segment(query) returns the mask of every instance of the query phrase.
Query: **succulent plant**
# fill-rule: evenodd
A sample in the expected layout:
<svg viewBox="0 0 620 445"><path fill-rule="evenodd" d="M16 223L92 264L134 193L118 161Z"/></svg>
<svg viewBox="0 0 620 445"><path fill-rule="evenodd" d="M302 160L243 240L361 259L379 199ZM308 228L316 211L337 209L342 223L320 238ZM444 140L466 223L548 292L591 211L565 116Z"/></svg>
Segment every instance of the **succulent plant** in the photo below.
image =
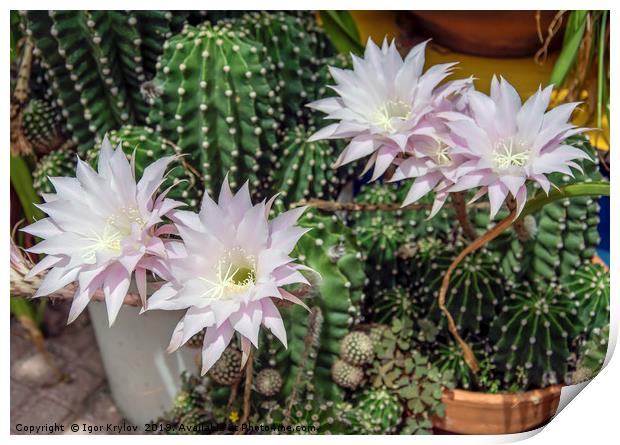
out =
<svg viewBox="0 0 620 445"><path fill-rule="evenodd" d="M303 300L311 307L320 307L324 319L317 347L316 367L313 374L317 395L326 400L341 401L343 391L331 380L331 369L340 352L340 341L350 332L352 325L360 319L360 306L363 296L363 289L366 279L359 249L350 231L335 215L325 216L314 210L307 210L299 225L313 229L301 238L293 254L302 262L316 271L321 277L309 277L313 285ZM308 328L308 312L300 307L291 307L283 311L288 334L288 350L283 350L278 353L277 361L282 368L285 381L284 394L290 393L296 369L301 366L304 348L304 341Z"/></svg>
<svg viewBox="0 0 620 445"><path fill-rule="evenodd" d="M361 331L355 331L346 335L342 340L340 346L340 357L349 364L356 366L361 366L369 364L374 357L374 346L369 336Z"/></svg>
<svg viewBox="0 0 620 445"><path fill-rule="evenodd" d="M280 374L276 369L270 368L265 368L260 371L256 376L255 382L256 390L261 394L267 397L272 397L279 393L282 387L282 378Z"/></svg>
<svg viewBox="0 0 620 445"><path fill-rule="evenodd" d="M231 29L205 23L195 27L187 25L165 43L154 83L157 93L151 98L152 108L148 120L164 137L177 145L200 174L205 190L211 194L217 191L225 176L229 175L231 187L236 188L249 179L253 190L266 191L271 181L272 152L277 149L276 132L278 125L274 91L270 82L273 74L265 60L265 47L250 38L243 29Z"/></svg>
<svg viewBox="0 0 620 445"><path fill-rule="evenodd" d="M370 317L374 322L381 323L387 323L394 319L416 318L421 309L417 307L417 302L414 298L414 293L404 287L396 284L395 286L380 290L376 293L372 303L368 309Z"/></svg>
<svg viewBox="0 0 620 445"><path fill-rule="evenodd" d="M66 176L70 177L75 176L76 160L76 153L68 149L58 149L41 158L33 172L33 186L36 192L40 195L44 193L54 193L54 187L47 177L62 176Z"/></svg>
<svg viewBox="0 0 620 445"><path fill-rule="evenodd" d="M232 346L226 348L220 357L207 374L212 380L221 385L231 385L239 381L242 375L241 360L241 352L236 348Z"/></svg>
<svg viewBox="0 0 620 445"><path fill-rule="evenodd" d="M346 434L350 427L341 404L330 400L324 401L310 393L305 399L293 406L289 413L287 408L276 402L272 401L263 402L260 407L263 412L261 422L271 428L271 434L277 434L281 432L285 434L300 434L304 435L325 434ZM277 430L281 426L285 427L289 426L290 430Z"/></svg>
<svg viewBox="0 0 620 445"><path fill-rule="evenodd" d="M397 396L401 403L405 408L405 422L400 433L407 434L420 434L429 433L432 427L430 416L436 414L443 417L444 409L441 399L443 388L454 388L454 378L450 370L441 372L429 362L428 358L421 353L415 341L412 341L413 331L405 327L401 322L393 324L389 329L384 329L381 339L375 346L376 357L368 373L372 386L377 389L384 389Z"/></svg>
<svg viewBox="0 0 620 445"><path fill-rule="evenodd" d="M609 323L602 328L597 327L593 328L588 339L582 344L577 353L578 358L576 368L572 373L570 383L575 384L594 378L602 368L607 354L609 339Z"/></svg>
<svg viewBox="0 0 620 445"><path fill-rule="evenodd" d="M609 324L610 316L610 275L601 264L587 264L571 272L570 277L566 281L566 287L570 292L572 297L579 306L578 312L580 320L587 332L595 328L602 328Z"/></svg>
<svg viewBox="0 0 620 445"><path fill-rule="evenodd" d="M154 62L159 55L164 41L172 32L174 18L172 12L162 11L38 11L23 11L28 34L34 39L36 55L41 57L43 66L57 101L67 122L67 129L82 153L91 148L94 142L100 140L106 132L128 123L143 123L148 111L148 105L141 94L141 85L153 75Z"/></svg>
<svg viewBox="0 0 620 445"><path fill-rule="evenodd" d="M523 384L544 386L562 381L566 373L569 354L569 342L573 341L580 331L576 301L562 287L546 285L540 283L538 287L531 285L520 286L509 291L507 297L502 303L501 311L492 326L490 338L496 339L494 359L500 370L504 372L506 382L512 381L519 370L523 373Z"/></svg>
<svg viewBox="0 0 620 445"><path fill-rule="evenodd" d="M383 389L374 389L365 391L355 398L353 405L353 409L347 411L347 416L351 424L351 432L354 434L395 434L402 420L403 407L398 397L394 394L382 388Z"/></svg>
<svg viewBox="0 0 620 445"><path fill-rule="evenodd" d="M122 146L123 150L128 157L135 155L135 170L137 179L141 178L144 170L149 164L162 157L178 154L175 145L161 137L159 133L148 127L127 125L117 130L110 131L107 135L113 147ZM170 168L166 176L166 180L161 187L162 191L173 185L168 197L180 200L195 208L199 203L203 193L201 185L193 173L191 167L185 162L183 158L179 158L177 162ZM98 143L93 149L88 151L86 155L87 161L95 168L101 146Z"/></svg>
<svg viewBox="0 0 620 445"><path fill-rule="evenodd" d="M361 383L364 377L364 370L360 367L349 363L342 359L338 359L334 363L331 370L332 380L339 386L351 390L355 390Z"/></svg>
<svg viewBox="0 0 620 445"><path fill-rule="evenodd" d="M47 153L59 147L63 143L64 139L61 133L61 129L62 117L58 109L45 100L39 99L31 99L25 109L24 108L22 125L25 136L37 153Z"/></svg>

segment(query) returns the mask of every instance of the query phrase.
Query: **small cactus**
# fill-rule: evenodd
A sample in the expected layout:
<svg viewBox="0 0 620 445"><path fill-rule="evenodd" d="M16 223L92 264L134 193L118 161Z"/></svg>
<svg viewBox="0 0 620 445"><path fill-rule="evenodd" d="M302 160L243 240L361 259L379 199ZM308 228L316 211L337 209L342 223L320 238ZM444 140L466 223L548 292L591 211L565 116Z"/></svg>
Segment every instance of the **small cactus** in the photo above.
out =
<svg viewBox="0 0 620 445"><path fill-rule="evenodd" d="M267 368L260 371L257 375L255 381L256 390L261 394L267 397L272 397L279 393L282 387L282 378L277 370L272 368Z"/></svg>
<svg viewBox="0 0 620 445"><path fill-rule="evenodd" d="M346 413L351 423L352 433L357 434L394 434L402 421L403 407L398 397L384 388L367 390L355 399L354 407Z"/></svg>
<svg viewBox="0 0 620 445"><path fill-rule="evenodd" d="M22 126L26 138L37 153L47 153L56 149L64 142L61 132L62 117L58 109L46 101L39 99L31 99L24 110Z"/></svg>
<svg viewBox="0 0 620 445"><path fill-rule="evenodd" d="M208 372L208 376L211 378L217 383L221 385L231 385L239 381L242 374L241 361L242 356L240 351L233 347L228 347L222 354L222 355Z"/></svg>
<svg viewBox="0 0 620 445"><path fill-rule="evenodd" d="M374 357L374 349L372 341L368 335L362 332L357 331L347 334L342 341L340 347L340 357L349 364L356 366L361 366L369 364Z"/></svg>
<svg viewBox="0 0 620 445"><path fill-rule="evenodd" d="M354 390L360 385L364 377L364 372L362 368L350 364L343 360L338 359L334 363L331 372L332 378L334 382L343 388Z"/></svg>
<svg viewBox="0 0 620 445"><path fill-rule="evenodd" d="M47 155L40 159L33 173L33 186L36 192L40 195L44 193L54 193L54 188L48 177L62 176L75 177L76 161L76 153L67 149L60 149L51 152Z"/></svg>
<svg viewBox="0 0 620 445"><path fill-rule="evenodd" d="M610 314L610 274L606 271L602 265L587 264L576 270L571 271L570 276L567 280L566 287L571 293L571 295L579 305L579 318L586 331L590 331L594 328L601 328L609 324Z"/></svg>

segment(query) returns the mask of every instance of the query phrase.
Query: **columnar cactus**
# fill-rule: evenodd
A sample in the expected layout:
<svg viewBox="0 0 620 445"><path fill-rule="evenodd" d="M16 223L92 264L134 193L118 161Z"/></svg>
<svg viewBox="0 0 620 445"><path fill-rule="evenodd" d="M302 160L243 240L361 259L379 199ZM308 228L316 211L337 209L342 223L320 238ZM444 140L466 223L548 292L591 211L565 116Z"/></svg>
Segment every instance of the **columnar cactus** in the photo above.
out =
<svg viewBox="0 0 620 445"><path fill-rule="evenodd" d="M577 318L577 303L565 290L558 286L552 286L541 283L539 287L524 287L512 289L502 303L500 314L492 325L490 337L496 339L494 359L500 369L505 372L505 381L512 381L520 371L524 376L522 385L546 385L563 381L566 372L569 353L569 342L573 341L581 330Z"/></svg>
<svg viewBox="0 0 620 445"><path fill-rule="evenodd" d="M287 131L281 142L282 152L275 162L274 171L275 190L281 192L282 200L285 204L297 202L301 200L314 198L323 199L334 199L346 179L339 177L332 167L333 162L338 158L335 150L336 144L329 141L308 142L307 140L312 131L307 132L303 126L297 126Z"/></svg>
<svg viewBox="0 0 620 445"><path fill-rule="evenodd" d="M297 245L294 255L321 275L310 280L315 282L311 289L312 295L305 301L311 306L315 305L321 308L324 320L317 352L317 359L314 377L317 394L326 399L339 401L342 397L342 391L333 383L330 375L333 363L339 356L341 339L349 333L351 326L360 319L360 304L363 297L363 288L366 279L360 252L349 230L338 219L335 215L324 216L313 210L306 212L299 225L313 229L303 236ZM285 324L289 333L288 350L279 354L278 361L287 371L285 375L295 375L292 371L301 365L302 355L307 328L308 312L300 307L292 307L286 311ZM286 379L285 389L290 387L290 379Z"/></svg>
<svg viewBox="0 0 620 445"><path fill-rule="evenodd" d="M122 146L123 150L128 157L135 155L136 178L141 178L143 171L149 164L162 157L178 154L180 150L175 145L161 137L159 133L148 127L126 125L115 131L110 131L107 135L113 147ZM161 185L162 191L174 185L168 196L174 199L180 200L193 207L197 206L203 193L201 185L196 177L192 172L192 167L188 165L182 156L170 169L166 176L166 181ZM86 153L86 159L95 167L100 149L99 144Z"/></svg>
<svg viewBox="0 0 620 445"><path fill-rule="evenodd" d="M153 106L148 121L167 139L175 143L188 157L187 161L199 171L206 191L212 195L216 191L228 173L231 187L236 188L249 179L253 190L265 191L270 183L270 166L273 161L272 152L276 147L275 93L270 83L271 72L265 60L266 49L256 41L250 39L244 31L205 24L196 27L186 26L164 44L164 52L159 62L154 87L158 93L151 99Z"/></svg>
<svg viewBox="0 0 620 445"><path fill-rule="evenodd" d="M403 407L398 397L384 388L373 390L366 390L360 396L356 398L352 409L346 412L351 424L351 429L354 434L395 434L402 420Z"/></svg>
<svg viewBox="0 0 620 445"><path fill-rule="evenodd" d="M67 127L77 145L80 152L86 151L107 132L127 123L143 123L149 109L140 91L140 86L152 76L153 61L165 38L171 34L172 13L163 11L135 12L119 11L67 11L23 11L26 20L27 32L34 40L37 55L41 57L44 68L67 123Z"/></svg>
<svg viewBox="0 0 620 445"><path fill-rule="evenodd" d="M33 173L33 186L36 192L40 195L46 193L54 193L54 187L47 177L66 176L70 177L75 176L76 162L76 153L68 149L59 149L52 152L40 159Z"/></svg>

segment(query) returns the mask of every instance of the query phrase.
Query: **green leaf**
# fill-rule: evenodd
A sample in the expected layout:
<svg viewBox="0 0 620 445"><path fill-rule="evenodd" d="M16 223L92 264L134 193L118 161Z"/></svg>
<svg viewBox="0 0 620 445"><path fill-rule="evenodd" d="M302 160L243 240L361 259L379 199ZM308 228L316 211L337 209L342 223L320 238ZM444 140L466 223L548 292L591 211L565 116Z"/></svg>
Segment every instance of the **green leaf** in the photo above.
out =
<svg viewBox="0 0 620 445"><path fill-rule="evenodd" d="M605 101L606 78L605 69L605 50L607 22L607 17L608 11L604 11L601 20L599 37L598 58L598 80L597 103L597 125L600 129L602 127L603 105Z"/></svg>
<svg viewBox="0 0 620 445"><path fill-rule="evenodd" d="M568 73L574 64L581 44L586 25L586 19L589 11L572 11L569 16L562 49L552 71L550 78L549 83L558 86L563 83Z"/></svg>
<svg viewBox="0 0 620 445"><path fill-rule="evenodd" d="M593 181L591 182L577 183L564 186L557 189L552 189L548 195L543 192L539 193L533 198L528 200L520 216L520 218L536 212L545 205L561 199L585 196L610 196L610 186L609 182L599 181Z"/></svg>
<svg viewBox="0 0 620 445"><path fill-rule="evenodd" d="M18 196L26 218L30 224L43 216L42 212L34 205L40 202L39 198L33 187L32 178L27 164L24 158L11 155L10 162L10 174L11 182Z"/></svg>
<svg viewBox="0 0 620 445"><path fill-rule="evenodd" d="M325 32L336 48L340 53L345 54L353 53L358 55L363 53L364 48L360 41L359 33L356 25L352 17L348 11L321 11L320 15Z"/></svg>

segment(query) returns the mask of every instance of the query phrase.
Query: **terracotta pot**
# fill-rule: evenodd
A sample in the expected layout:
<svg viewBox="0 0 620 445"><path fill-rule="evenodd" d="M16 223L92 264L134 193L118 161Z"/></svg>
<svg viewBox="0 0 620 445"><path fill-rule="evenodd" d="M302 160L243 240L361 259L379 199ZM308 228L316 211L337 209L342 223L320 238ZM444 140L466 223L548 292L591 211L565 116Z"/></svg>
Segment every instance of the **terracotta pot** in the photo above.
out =
<svg viewBox="0 0 620 445"><path fill-rule="evenodd" d="M533 55L542 45L538 36L536 16L537 11L412 11L414 22L412 31L423 36L432 38L435 43L458 52L491 57L523 57ZM540 11L540 24L543 35L546 37L548 27L558 11ZM553 38L550 50L561 43L563 28Z"/></svg>
<svg viewBox="0 0 620 445"><path fill-rule="evenodd" d="M555 415L559 403L562 385L553 385L545 388L514 394L493 394L476 392L457 389L443 392L442 400L446 408L444 418L433 417L433 427L447 432L463 434L503 434L523 432L536 428L547 422Z"/></svg>

